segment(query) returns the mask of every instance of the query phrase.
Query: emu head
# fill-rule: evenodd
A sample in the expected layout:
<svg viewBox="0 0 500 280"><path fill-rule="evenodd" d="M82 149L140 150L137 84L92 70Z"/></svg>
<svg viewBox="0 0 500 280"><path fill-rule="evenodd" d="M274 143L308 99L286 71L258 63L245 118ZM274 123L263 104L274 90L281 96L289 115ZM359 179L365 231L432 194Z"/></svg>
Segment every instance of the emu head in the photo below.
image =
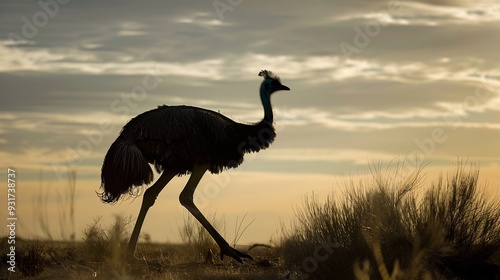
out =
<svg viewBox="0 0 500 280"><path fill-rule="evenodd" d="M264 80L261 85L261 93L263 93L269 96L273 93L277 91L282 90L288 91L291 89L290 88L282 84L279 77L270 71L268 70L261 70L258 75L263 77L265 79Z"/></svg>

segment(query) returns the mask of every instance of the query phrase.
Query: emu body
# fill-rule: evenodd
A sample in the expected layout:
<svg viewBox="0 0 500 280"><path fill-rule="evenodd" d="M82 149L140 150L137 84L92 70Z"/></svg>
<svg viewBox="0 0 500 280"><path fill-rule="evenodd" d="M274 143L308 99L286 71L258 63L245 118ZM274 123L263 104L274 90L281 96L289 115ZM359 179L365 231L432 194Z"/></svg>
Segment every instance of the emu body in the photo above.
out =
<svg viewBox="0 0 500 280"><path fill-rule="evenodd" d="M153 182L153 173L149 164L152 164L161 175L155 183L146 190L138 217L127 248L127 257L133 257L139 233L148 210L155 202L157 196L169 181L177 175L192 174L180 196L180 202L207 230L219 246L221 257L227 255L242 263L241 258L253 258L232 248L207 220L193 202L193 193L205 172L219 173L228 168L235 168L243 162L244 154L250 152L257 152L268 147L276 137L273 125L273 114L270 99L272 93L281 90L289 90L289 88L281 84L280 79L269 71L263 70L258 74L264 78L260 88L260 95L264 111L264 118L256 124L244 124L238 123L216 112L202 108L187 106L162 106L138 115L126 124L118 137L109 149L104 159L101 175L101 187L103 191L99 195L103 202L114 203L124 196L137 194L137 188Z"/></svg>

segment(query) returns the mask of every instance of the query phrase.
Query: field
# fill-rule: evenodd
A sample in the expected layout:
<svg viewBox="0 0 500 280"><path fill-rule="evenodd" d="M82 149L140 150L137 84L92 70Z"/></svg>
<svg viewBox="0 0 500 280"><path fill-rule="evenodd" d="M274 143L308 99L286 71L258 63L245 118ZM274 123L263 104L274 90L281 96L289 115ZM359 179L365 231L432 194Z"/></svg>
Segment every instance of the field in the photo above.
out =
<svg viewBox="0 0 500 280"><path fill-rule="evenodd" d="M437 180L428 188L422 190L422 169L418 168L403 174L401 166L385 170L379 167L374 167L372 180L362 182L346 181L344 198L330 197L320 199L313 196L307 197L297 212L294 226L282 228L281 236L270 244L238 245L238 249L249 252L255 260L240 264L227 257L221 262L218 255L218 249L205 230L191 219L187 219L181 230L185 237L183 244L156 244L149 242L147 236L143 236L135 254L141 261L127 262L122 259L123 251L127 244L131 220L119 216L112 225L103 225L98 218L85 229L83 241L42 241L18 239L16 273L9 273L6 268L8 247L5 239L1 239L2 263L1 279L360 279L500 279L500 203L483 198L478 185L479 169L473 165L467 166L459 163L454 171Z"/></svg>
<svg viewBox="0 0 500 280"><path fill-rule="evenodd" d="M159 244L140 244L138 248L139 253L160 264L161 268L157 264L149 265L145 262L139 262L132 264L128 264L110 259L92 260L102 252L94 251L95 255L89 253L84 242L44 242L26 242L22 246L24 252L19 264L19 269L23 273L6 274L4 268L1 275L1 279L115 279L119 280L132 279L279 279L280 275L284 275L284 267L278 256L271 250L254 250L252 252L263 251L254 255L255 261L251 261L244 264L240 264L228 259L221 262L214 253L210 261L206 261L206 256L188 255L193 251L188 245L182 244L175 245Z"/></svg>

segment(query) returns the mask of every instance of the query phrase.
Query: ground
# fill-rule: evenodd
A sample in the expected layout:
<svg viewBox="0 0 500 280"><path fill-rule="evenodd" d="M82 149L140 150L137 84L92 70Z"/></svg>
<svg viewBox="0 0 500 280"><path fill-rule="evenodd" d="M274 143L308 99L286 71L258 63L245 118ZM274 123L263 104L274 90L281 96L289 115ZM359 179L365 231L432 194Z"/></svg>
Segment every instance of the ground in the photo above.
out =
<svg viewBox="0 0 500 280"><path fill-rule="evenodd" d="M76 279L80 280L89 279L112 279L121 280L144 279L255 279L293 279L285 268L282 260L273 248L261 247L252 248L250 252L255 260L249 260L241 264L226 256L222 262L218 255L209 253L204 256L192 254L193 249L186 245L158 244L139 244L136 255L147 256L148 261L160 263L161 267L149 265L145 262L140 262L129 264L117 259L113 260L108 258L102 261L91 261L83 242L26 241L20 245L21 255L15 273L6 273L7 269L2 261L1 279ZM249 246L242 246L238 248L244 250ZM30 273L35 273L37 276L26 276ZM32 272L39 268L40 272Z"/></svg>

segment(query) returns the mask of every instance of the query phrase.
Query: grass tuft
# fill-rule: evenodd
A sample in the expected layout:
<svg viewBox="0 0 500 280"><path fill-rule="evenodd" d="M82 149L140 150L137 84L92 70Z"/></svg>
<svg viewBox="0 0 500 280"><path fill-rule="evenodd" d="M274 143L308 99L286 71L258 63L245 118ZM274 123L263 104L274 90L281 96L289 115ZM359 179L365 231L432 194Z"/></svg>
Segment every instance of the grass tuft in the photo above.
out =
<svg viewBox="0 0 500 280"><path fill-rule="evenodd" d="M109 264L117 265L122 262L122 257L128 241L129 234L127 229L130 223L130 219L127 219L121 216L116 216L113 224L105 228L101 224L101 218L97 218L85 229L84 234L83 252L86 260L91 262L102 263L103 261Z"/></svg>
<svg viewBox="0 0 500 280"><path fill-rule="evenodd" d="M441 178L419 197L418 192L421 188L422 176L420 168L405 173L404 165L398 165L389 172L382 172L380 168L374 168L372 172L373 178L368 183L362 182L355 184L352 180L346 183L348 188L343 200L329 196L322 203L314 196L305 198L303 206L296 214L297 221L295 226L285 234L281 245L285 263L302 278L323 279L394 279L442 279L476 277L494 277L494 270L498 268L498 256L500 252L500 206L488 202L479 195L477 184L479 173L477 168L472 165L467 170L463 163L458 163L456 172L449 175L446 181ZM491 274L477 275L480 267L491 267Z"/></svg>
<svg viewBox="0 0 500 280"><path fill-rule="evenodd" d="M45 252L45 247L37 243L26 244L28 245L24 248L19 250L17 258L19 271L25 276L30 277L36 277L40 275L44 270L47 265L47 261L44 256Z"/></svg>
<svg viewBox="0 0 500 280"><path fill-rule="evenodd" d="M187 252L186 256L196 256L196 259L199 260L205 257L209 251L215 252L218 250L218 246L208 232L192 215L189 214L184 217L184 222L180 229L180 235L183 243L187 245L189 249L189 252ZM221 223L221 221L216 219L216 215L215 212L212 216L211 220L216 222L212 225L217 228Z"/></svg>

